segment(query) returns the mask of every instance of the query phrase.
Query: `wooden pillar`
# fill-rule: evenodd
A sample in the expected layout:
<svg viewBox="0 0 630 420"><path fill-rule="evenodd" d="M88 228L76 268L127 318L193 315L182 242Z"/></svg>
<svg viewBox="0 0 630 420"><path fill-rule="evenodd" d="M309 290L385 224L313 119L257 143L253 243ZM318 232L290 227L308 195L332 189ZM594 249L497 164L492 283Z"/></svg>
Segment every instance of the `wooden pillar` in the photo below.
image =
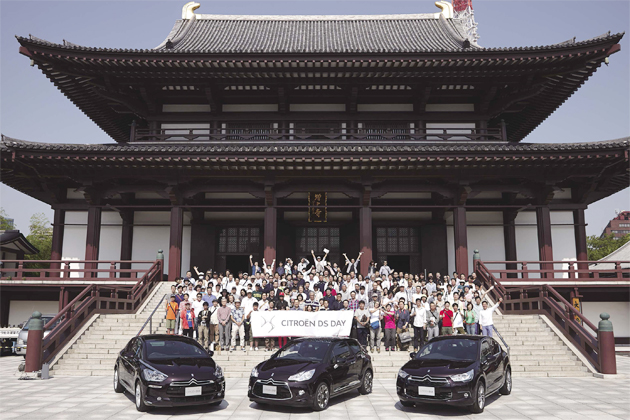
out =
<svg viewBox="0 0 630 420"><path fill-rule="evenodd" d="M576 257L577 261L588 261L587 246L587 239L586 230L585 213L584 209L573 210L574 228L576 251ZM588 263L578 263L576 267L580 270L588 270ZM588 273L579 273L578 277L583 278L589 277Z"/></svg>
<svg viewBox="0 0 630 420"><path fill-rule="evenodd" d="M539 256L539 261L553 261L553 254L551 228L550 211L549 206L541 206L536 208L537 230L538 234ZM553 270L553 264L541 264L541 270ZM548 277L545 272L543 277Z"/></svg>
<svg viewBox="0 0 630 420"><path fill-rule="evenodd" d="M63 246L65 215L65 210L55 209L53 225L51 257L53 261L62 259ZM62 264L58 263L51 263L50 266L51 269L60 269ZM60 277L60 273L50 273L50 277Z"/></svg>
<svg viewBox="0 0 630 420"><path fill-rule="evenodd" d="M101 226L101 207L89 207L88 212L85 260L98 260L99 254L99 249ZM94 269L98 268L98 263L85 263L85 269ZM86 272L84 277L96 277L96 273L90 273Z"/></svg>
<svg viewBox="0 0 630 420"><path fill-rule="evenodd" d="M276 258L277 238L277 209L272 206L265 207L264 220L264 257L267 264L270 264Z"/></svg>
<svg viewBox="0 0 630 420"><path fill-rule="evenodd" d="M122 221L121 250L120 259L123 261L132 261L133 228L134 218L134 211L131 209L124 209L120 214ZM131 269L131 263L120 263L120 269ZM130 273L121 273L119 277L130 278Z"/></svg>
<svg viewBox="0 0 630 420"><path fill-rule="evenodd" d="M181 269L182 244L183 238L183 208L181 207L175 206L171 208L170 227L169 254L168 280L173 281L182 274Z"/></svg>
<svg viewBox="0 0 630 420"><path fill-rule="evenodd" d="M0 328L4 328L9 326L10 302L12 297L14 297L14 293L7 292L6 288L1 295L0 293Z"/></svg>
<svg viewBox="0 0 630 420"><path fill-rule="evenodd" d="M503 213L504 235L505 261L516 261L517 259L516 234L515 219L518 213L517 211L509 210L504 210ZM517 270L517 263L506 263L506 269L511 270ZM517 277L517 273L510 273L507 277L512 278Z"/></svg>
<svg viewBox="0 0 630 420"><path fill-rule="evenodd" d="M61 312L65 305L64 304L64 297L65 287L63 286L60 287L59 298L59 307L58 312Z"/></svg>
<svg viewBox="0 0 630 420"><path fill-rule="evenodd" d="M360 260L360 273L365 276L368 274L369 264L373 260L372 246L372 209L367 206L359 208L359 228L360 232L359 239L360 250L363 254Z"/></svg>
<svg viewBox="0 0 630 420"><path fill-rule="evenodd" d="M469 269L468 262L467 233L466 214L466 210L462 205L454 208L453 212L454 220L454 234L455 256L455 269L458 274L468 274Z"/></svg>

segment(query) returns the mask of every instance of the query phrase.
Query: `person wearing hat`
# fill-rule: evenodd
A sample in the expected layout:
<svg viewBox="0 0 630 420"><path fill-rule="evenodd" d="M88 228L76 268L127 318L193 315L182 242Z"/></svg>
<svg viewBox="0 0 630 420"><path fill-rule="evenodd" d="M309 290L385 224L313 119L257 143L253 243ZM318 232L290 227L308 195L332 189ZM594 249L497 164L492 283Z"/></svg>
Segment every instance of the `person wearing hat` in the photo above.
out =
<svg viewBox="0 0 630 420"><path fill-rule="evenodd" d="M176 295L172 294L169 301L166 306L166 327L168 335L173 335L177 325L176 321L178 316L178 304L176 301Z"/></svg>
<svg viewBox="0 0 630 420"><path fill-rule="evenodd" d="M210 321L211 315L209 309L209 303L204 301L202 309L197 316L197 326L198 324L197 333L197 338L198 342L202 345L204 349L208 349L210 336Z"/></svg>
<svg viewBox="0 0 630 420"><path fill-rule="evenodd" d="M190 302L185 302L185 306L181 313L182 334L188 337L193 338L193 334L195 330L195 314Z"/></svg>
<svg viewBox="0 0 630 420"><path fill-rule="evenodd" d="M317 274L323 274L324 271L326 267L326 258L328 254L328 250L326 250L324 257L318 256L316 257L313 250L311 250L311 252L312 256L313 256L315 269Z"/></svg>

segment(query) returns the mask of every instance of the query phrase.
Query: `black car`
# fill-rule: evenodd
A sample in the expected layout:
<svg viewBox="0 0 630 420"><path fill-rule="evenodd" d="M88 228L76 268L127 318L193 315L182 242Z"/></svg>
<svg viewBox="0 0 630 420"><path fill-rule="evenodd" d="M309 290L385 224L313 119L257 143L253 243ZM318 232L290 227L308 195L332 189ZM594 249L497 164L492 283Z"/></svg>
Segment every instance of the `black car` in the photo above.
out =
<svg viewBox="0 0 630 420"><path fill-rule="evenodd" d="M374 372L369 354L364 350L357 340L346 338L302 338L289 341L285 346L252 370L249 383L248 394L249 399L260 404L267 404L311 407L319 412L327 408L330 398L358 389L361 394L368 394L372 392Z"/></svg>
<svg viewBox="0 0 630 420"><path fill-rule="evenodd" d="M222 368L216 364L212 358L213 352L208 352L194 340L187 337L171 335L146 335L133 338L119 354L114 369L114 392L121 393L126 389L134 395L137 411L145 411L151 406L166 407L198 405L206 404L218 405L223 401L225 390L225 383Z"/></svg>
<svg viewBox="0 0 630 420"><path fill-rule="evenodd" d="M411 359L400 369L397 379L397 393L403 406L410 407L418 403L432 403L465 406L469 406L473 413L483 413L487 397L497 391L504 395L511 394L512 380L509 356L493 338L470 335L437 337L433 339L416 353L410 353Z"/></svg>

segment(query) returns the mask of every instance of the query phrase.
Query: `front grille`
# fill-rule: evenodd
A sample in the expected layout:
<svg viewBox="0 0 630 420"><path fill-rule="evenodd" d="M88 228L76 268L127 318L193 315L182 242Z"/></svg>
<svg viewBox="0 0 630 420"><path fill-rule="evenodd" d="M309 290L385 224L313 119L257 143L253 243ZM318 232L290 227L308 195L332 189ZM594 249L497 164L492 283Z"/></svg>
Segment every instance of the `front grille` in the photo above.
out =
<svg viewBox="0 0 630 420"><path fill-rule="evenodd" d="M213 395L201 395L203 396L181 397L172 397L171 396L170 401L177 403L200 402L209 401L215 398L215 396Z"/></svg>
<svg viewBox="0 0 630 420"><path fill-rule="evenodd" d="M185 382L180 381L178 382L172 382L166 389L167 394L170 396L184 396L186 388L191 387L197 387L201 386L202 390L202 396L206 396L220 392L222 389L222 385L211 380L205 380L199 381L193 378L189 381ZM185 401L195 401L194 398L199 398L199 395L194 397L185 397Z"/></svg>
<svg viewBox="0 0 630 420"><path fill-rule="evenodd" d="M452 392L448 391L441 392L436 388L436 395L434 396L418 395L418 388L416 385L412 385L405 388L405 394L411 397L420 398L439 400L445 400L452 399Z"/></svg>
<svg viewBox="0 0 630 420"><path fill-rule="evenodd" d="M252 394L257 397L262 398L273 400L284 400L292 398L292 394L290 388L286 382L274 381L270 379L268 380L258 380L254 385L252 390ZM273 395L263 394L262 389L263 385L272 385L277 387L277 395Z"/></svg>
<svg viewBox="0 0 630 420"><path fill-rule="evenodd" d="M414 383L414 385L426 386L447 385L449 384L449 379L442 377L433 377L429 375L426 375L422 377L414 376L410 376L408 380Z"/></svg>
<svg viewBox="0 0 630 420"><path fill-rule="evenodd" d="M208 385L214 383L214 381L212 380L202 380L200 381L194 378L192 378L188 381L175 381L171 382L170 386L177 387L197 386Z"/></svg>

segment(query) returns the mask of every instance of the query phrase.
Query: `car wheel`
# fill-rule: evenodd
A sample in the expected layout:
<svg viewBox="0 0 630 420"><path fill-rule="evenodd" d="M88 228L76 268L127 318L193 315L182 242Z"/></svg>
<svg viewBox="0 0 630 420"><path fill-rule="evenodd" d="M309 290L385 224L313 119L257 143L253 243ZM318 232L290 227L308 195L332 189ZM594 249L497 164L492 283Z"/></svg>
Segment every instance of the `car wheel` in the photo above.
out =
<svg viewBox="0 0 630 420"><path fill-rule="evenodd" d="M480 380L477 384L474 395L473 396L474 400L471 409L472 413L482 413L485 407L486 391L484 383Z"/></svg>
<svg viewBox="0 0 630 420"><path fill-rule="evenodd" d="M373 384L373 374L371 370L367 370L364 375L362 383L360 388L359 389L360 394L365 395L369 394L372 392Z"/></svg>
<svg viewBox="0 0 630 420"><path fill-rule="evenodd" d="M410 401L406 401L400 400L400 402L403 406L404 407L411 408L409 407L414 407L414 403Z"/></svg>
<svg viewBox="0 0 630 420"><path fill-rule="evenodd" d="M503 385L499 392L503 395L508 395L511 393L512 387L512 381L511 370L509 366L507 367L505 374L505 380Z"/></svg>
<svg viewBox="0 0 630 420"><path fill-rule="evenodd" d="M115 368L114 373L114 377L113 381L114 391L117 393L121 393L125 390L124 389L120 383L120 381L117 368Z"/></svg>
<svg viewBox="0 0 630 420"><path fill-rule="evenodd" d="M144 399L144 395L140 381L136 381L135 392L135 403L137 411L141 412L145 412L148 410L148 406L145 404Z"/></svg>
<svg viewBox="0 0 630 420"><path fill-rule="evenodd" d="M328 406L330 398L330 391L328 386L324 381L317 386L314 398L313 405L313 409L316 411L320 411L325 410Z"/></svg>

